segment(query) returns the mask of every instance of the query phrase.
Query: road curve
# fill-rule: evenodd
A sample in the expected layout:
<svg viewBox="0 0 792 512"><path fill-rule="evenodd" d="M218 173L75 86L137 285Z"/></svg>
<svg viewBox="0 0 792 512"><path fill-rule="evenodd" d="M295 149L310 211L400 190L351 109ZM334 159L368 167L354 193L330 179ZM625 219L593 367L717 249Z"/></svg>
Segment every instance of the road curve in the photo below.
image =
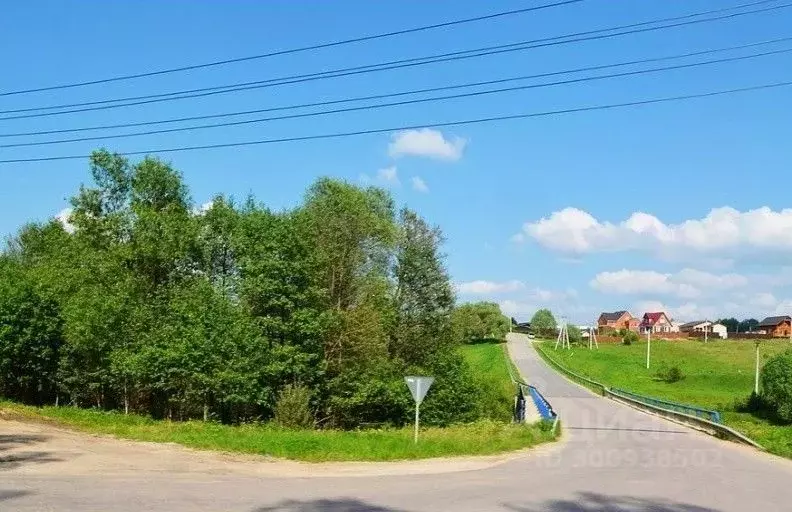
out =
<svg viewBox="0 0 792 512"><path fill-rule="evenodd" d="M509 350L522 374L542 391L563 419L564 431L563 441L485 469L448 473L326 477L320 478L266 476L193 467L184 471L145 470L121 472L76 474L12 467L0 471L0 510L29 511L197 511L294 512L493 511L534 512L713 512L782 511L792 509L792 463L740 446L727 443L594 395L569 382L547 367L524 338L510 335ZM0 469L2 460L2 440L0 436Z"/></svg>

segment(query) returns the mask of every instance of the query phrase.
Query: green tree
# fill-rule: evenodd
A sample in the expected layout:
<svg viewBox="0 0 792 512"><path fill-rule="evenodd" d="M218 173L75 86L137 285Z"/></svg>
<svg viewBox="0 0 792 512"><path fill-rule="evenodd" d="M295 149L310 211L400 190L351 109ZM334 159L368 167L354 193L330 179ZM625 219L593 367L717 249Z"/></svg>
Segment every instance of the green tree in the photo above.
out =
<svg viewBox="0 0 792 512"><path fill-rule="evenodd" d="M502 339L509 330L509 319L501 312L500 308L496 303L488 302L478 302L459 305L454 311L452 321L455 338L464 342L480 339Z"/></svg>
<svg viewBox="0 0 792 512"><path fill-rule="evenodd" d="M780 420L787 422L792 423L792 349L789 349L784 352L773 357L765 364L761 371L762 393L762 397L775 411Z"/></svg>
<svg viewBox="0 0 792 512"><path fill-rule="evenodd" d="M548 309L539 309L533 316L531 320L531 330L535 333L542 336L551 336L555 335L557 328L557 324L552 312Z"/></svg>
<svg viewBox="0 0 792 512"><path fill-rule="evenodd" d="M451 331L451 316L455 300L448 273L444 267L440 250L443 240L439 228L432 228L414 212L404 208L400 214L400 232L394 271L396 281L395 298L395 318L390 346L390 353L408 364L426 365L430 363L438 353L449 350L454 341Z"/></svg>
<svg viewBox="0 0 792 512"><path fill-rule="evenodd" d="M53 400L57 392L56 374L60 348L63 342L61 321L57 304L39 294L26 269L11 258L0 256L0 394L20 400L41 404Z"/></svg>
<svg viewBox="0 0 792 512"><path fill-rule="evenodd" d="M734 333L732 332L737 332L740 326L740 322L734 318L723 318L725 319L720 319L715 322L717 324L722 324L727 328L727 332Z"/></svg>
<svg viewBox="0 0 792 512"><path fill-rule="evenodd" d="M575 344L579 344L583 342L582 332L578 326L574 325L567 325L567 329L570 343Z"/></svg>
<svg viewBox="0 0 792 512"><path fill-rule="evenodd" d="M749 332L757 330L758 324L759 326L759 321L753 318L750 318L739 322L739 332Z"/></svg>

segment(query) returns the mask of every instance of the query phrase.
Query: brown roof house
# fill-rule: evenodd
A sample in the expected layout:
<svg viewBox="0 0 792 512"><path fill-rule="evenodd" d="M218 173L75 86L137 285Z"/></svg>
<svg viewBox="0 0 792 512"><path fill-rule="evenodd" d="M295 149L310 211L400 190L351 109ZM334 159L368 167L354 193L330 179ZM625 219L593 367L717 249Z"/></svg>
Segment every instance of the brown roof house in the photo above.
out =
<svg viewBox="0 0 792 512"><path fill-rule="evenodd" d="M611 313L603 312L598 319L598 331L601 333L611 330L629 329L637 331L640 320L634 317L627 311L617 311Z"/></svg>
<svg viewBox="0 0 792 512"><path fill-rule="evenodd" d="M761 322L759 323L758 328L765 331L768 334L775 337L789 337L791 329L792 319L790 316L775 316L766 318Z"/></svg>
<svg viewBox="0 0 792 512"><path fill-rule="evenodd" d="M673 326L671 321L664 312L652 312L643 314L643 318L640 324L640 332L645 333L649 332L656 333L665 333L672 332Z"/></svg>

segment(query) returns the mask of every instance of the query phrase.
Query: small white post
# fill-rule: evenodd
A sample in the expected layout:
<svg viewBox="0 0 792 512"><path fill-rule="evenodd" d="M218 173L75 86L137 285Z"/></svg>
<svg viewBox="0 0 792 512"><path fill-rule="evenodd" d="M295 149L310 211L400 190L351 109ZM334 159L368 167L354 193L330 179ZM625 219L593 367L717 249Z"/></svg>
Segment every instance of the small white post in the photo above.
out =
<svg viewBox="0 0 792 512"><path fill-rule="evenodd" d="M419 423L419 409L420 405L418 399L415 402L415 414L414 437L414 442L416 445L418 441ZM416 385L416 392L417 396L421 396L420 392L421 382L419 378Z"/></svg>
<svg viewBox="0 0 792 512"><path fill-rule="evenodd" d="M759 388L760 368L760 364L759 351L760 341L756 340L755 343L756 348L755 355L755 381L754 392L757 396L759 393Z"/></svg>
<svg viewBox="0 0 792 512"><path fill-rule="evenodd" d="M647 329L647 345L646 364L646 368L649 369L650 367L650 358L651 338L651 327Z"/></svg>

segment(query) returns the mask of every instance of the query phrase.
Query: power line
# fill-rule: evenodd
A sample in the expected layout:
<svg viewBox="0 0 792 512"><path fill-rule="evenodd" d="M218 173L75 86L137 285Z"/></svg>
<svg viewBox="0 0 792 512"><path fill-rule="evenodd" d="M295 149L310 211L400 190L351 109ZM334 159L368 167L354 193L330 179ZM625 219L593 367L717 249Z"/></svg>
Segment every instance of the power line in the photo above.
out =
<svg viewBox="0 0 792 512"><path fill-rule="evenodd" d="M169 153L200 150L306 141L325 139L341 138L424 128L441 128L540 117L601 110L606 110L710 97L782 87L792 86L792 81L787 81L746 87L715 91L704 93L657 98L623 103L609 104L550 111L505 115L481 118L434 123L422 124L344 132L238 142L176 147L134 151L117 153L122 156L131 156L158 153ZM80 159L87 159L90 155L62 155L60 156L0 160L0 164L53 161Z"/></svg>
<svg viewBox="0 0 792 512"><path fill-rule="evenodd" d="M641 59L610 64L598 65L566 70L483 81L396 92L307 103L233 112L165 119L161 120L114 124L72 128L11 133L0 133L0 138L44 135L146 126L231 117L277 111L294 110L298 109L397 97L417 94L475 87L569 74L663 61L672 60L749 48L783 42L792 41L792 37L784 37L775 39L739 45L666 56Z"/></svg>
<svg viewBox="0 0 792 512"><path fill-rule="evenodd" d="M525 13L582 2L584 0L564 0L555 3L501 12L475 17L377 34L301 47L242 57L222 60L205 63L134 74L106 78L102 79L13 91L0 92L0 96L6 96L72 88L134 79L213 67L235 63L268 58L283 55L303 52L386 38L481 21Z"/></svg>
<svg viewBox="0 0 792 512"><path fill-rule="evenodd" d="M303 113L231 122L209 124L203 125L136 132L124 134L103 135L46 141L15 143L0 145L0 149L20 147L30 147L90 141L116 139L196 130L201 129L209 129L254 124L281 120L303 118L359 111L367 111L390 107L433 102L495 94L538 88L572 84L612 78L616 78L660 72L749 59L792 52L792 48L789 48L742 56L738 56L692 63L611 74L593 76L539 84L535 84L457 94L453 95L407 100L380 104L351 107L324 111Z"/></svg>
<svg viewBox="0 0 792 512"><path fill-rule="evenodd" d="M764 0L759 2L680 16L576 33L553 37L448 53L326 71L257 81L147 95L87 102L36 107L0 111L1 114L49 110L86 106L86 108L2 117L0 121L60 115L141 105L166 101L172 101L270 87L390 70L511 52L614 37L721 20L791 7L792 3L714 17L607 34L603 33L629 28L674 21L737 9L774 0ZM140 100L116 105L106 105L106 103Z"/></svg>

